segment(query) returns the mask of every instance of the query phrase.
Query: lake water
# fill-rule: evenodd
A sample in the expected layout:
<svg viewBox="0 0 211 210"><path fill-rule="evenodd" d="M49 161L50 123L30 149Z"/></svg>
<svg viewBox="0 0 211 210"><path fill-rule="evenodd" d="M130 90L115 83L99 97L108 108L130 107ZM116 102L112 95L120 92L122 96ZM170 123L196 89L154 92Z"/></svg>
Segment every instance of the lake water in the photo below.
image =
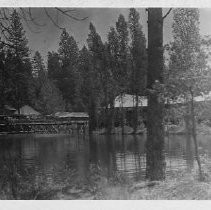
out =
<svg viewBox="0 0 211 210"><path fill-rule="evenodd" d="M5 161L8 163L14 162L19 173L25 176L31 177L32 182L37 180L44 173L49 183L62 183L65 179L66 171L71 171L75 174L74 178L86 179L86 176L91 167L95 166L101 170L108 178L117 172L124 174L135 180L144 180L145 174L146 163L145 159L146 155L144 146L146 138L145 136L124 136L124 138L120 135L108 137L104 136L93 136L89 138L81 136L77 137L69 136L44 136L22 135L23 136L1 137L0 140L0 161ZM170 176L174 171L183 168L188 170L196 166L196 162L194 159L194 150L192 145L186 140L185 136L171 136L166 138L165 143L166 169L166 176ZM199 154L208 156L206 157L211 159L211 136L199 136ZM1 171L3 169L1 163Z"/></svg>

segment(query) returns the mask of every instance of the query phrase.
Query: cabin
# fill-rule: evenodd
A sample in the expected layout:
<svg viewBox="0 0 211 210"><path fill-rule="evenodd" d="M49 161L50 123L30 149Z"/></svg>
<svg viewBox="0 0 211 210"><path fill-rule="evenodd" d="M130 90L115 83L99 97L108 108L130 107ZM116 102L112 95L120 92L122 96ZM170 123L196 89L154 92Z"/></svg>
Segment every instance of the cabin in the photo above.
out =
<svg viewBox="0 0 211 210"><path fill-rule="evenodd" d="M125 122L126 125L132 126L133 122L133 119L134 109L136 106L136 100L135 95L127 94L123 94L122 96L120 95L116 96L115 100L114 101L114 121L115 127L116 127L120 126L121 118L121 112L122 108L124 110ZM138 120L141 124L146 117L147 104L148 106L147 97L145 96L138 96L138 109L139 115ZM110 108L110 105L108 105L108 108Z"/></svg>
<svg viewBox="0 0 211 210"><path fill-rule="evenodd" d="M124 111L125 119L125 123L131 126L133 122L132 120L133 118L134 109L136 106L136 100L135 95L127 94L123 94L123 96L118 95L115 99L114 103L115 115L115 126L119 126L121 115L121 109L125 110ZM147 96L138 96L138 108L139 116L138 120L140 124L141 120L142 122L146 123L146 116L147 112L148 102ZM202 94L193 98L196 104L211 104L211 91L207 94ZM181 96L174 100L166 98L165 101L165 106L166 108L174 106L182 106L185 102L184 98ZM209 116L211 116L211 112L210 110ZM110 108L110 105L107 107Z"/></svg>
<svg viewBox="0 0 211 210"><path fill-rule="evenodd" d="M17 115L18 115L18 114L26 116L33 118L37 118L36 117L41 115L41 113L40 113L28 105L25 105L21 107L19 111L17 110L13 113Z"/></svg>

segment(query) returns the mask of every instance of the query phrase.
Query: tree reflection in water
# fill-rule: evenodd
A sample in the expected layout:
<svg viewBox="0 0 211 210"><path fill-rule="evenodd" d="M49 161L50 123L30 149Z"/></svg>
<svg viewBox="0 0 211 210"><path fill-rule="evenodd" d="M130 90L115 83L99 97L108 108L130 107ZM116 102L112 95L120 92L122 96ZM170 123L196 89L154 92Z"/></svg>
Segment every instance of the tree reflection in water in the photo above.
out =
<svg viewBox="0 0 211 210"><path fill-rule="evenodd" d="M190 173L193 168L194 166L194 157L192 144L192 140L190 134L186 134L186 159L188 173L189 171Z"/></svg>

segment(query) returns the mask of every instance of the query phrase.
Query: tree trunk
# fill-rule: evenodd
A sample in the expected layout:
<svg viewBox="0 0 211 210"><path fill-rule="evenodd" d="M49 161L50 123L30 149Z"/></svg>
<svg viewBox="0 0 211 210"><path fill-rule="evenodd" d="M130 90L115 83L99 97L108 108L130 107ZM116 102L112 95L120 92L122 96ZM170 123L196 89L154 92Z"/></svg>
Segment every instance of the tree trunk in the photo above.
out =
<svg viewBox="0 0 211 210"><path fill-rule="evenodd" d="M136 93L135 96L135 103L134 118L134 126L133 130L135 131L133 131L135 135L137 133L138 121L139 110L138 109L138 93Z"/></svg>
<svg viewBox="0 0 211 210"><path fill-rule="evenodd" d="M114 100L111 100L110 105L108 116L107 124L108 122L107 129L107 134L111 134L113 128L113 124L114 112Z"/></svg>
<svg viewBox="0 0 211 210"><path fill-rule="evenodd" d="M89 114L89 134L92 134L93 131L96 127L96 110L95 97L93 97L93 93L91 93L91 96L89 98L89 112L88 110Z"/></svg>
<svg viewBox="0 0 211 210"><path fill-rule="evenodd" d="M104 123L106 132L108 134L109 120L109 109L111 109L107 106L109 106L108 101L108 97L107 90L108 89L104 90L105 96L105 103L106 105L104 115L104 121L103 119Z"/></svg>
<svg viewBox="0 0 211 210"><path fill-rule="evenodd" d="M108 96L108 93L106 89L105 94L106 107L105 112L105 117L104 121L106 130L106 134L109 134L110 135L112 131L113 119L114 106L114 102L113 98L111 101L111 97ZM110 107L107 106L110 104Z"/></svg>
<svg viewBox="0 0 211 210"><path fill-rule="evenodd" d="M186 159L187 169L190 173L193 168L194 164L194 157L192 149L192 145L190 132L187 132L186 135Z"/></svg>
<svg viewBox="0 0 211 210"><path fill-rule="evenodd" d="M2 63L4 62L0 61L0 67L1 69L0 68L1 73L0 84L1 82L0 87L1 85L0 90L0 99L1 97L0 104L0 111L3 115L4 113L5 98L4 93L5 87L5 83L4 79L5 81L4 73L3 64L1 64Z"/></svg>
<svg viewBox="0 0 211 210"><path fill-rule="evenodd" d="M204 179L202 171L201 163L198 151L198 144L196 130L195 114L194 109L194 99L192 91L191 93L191 113L192 129L192 135L194 143L195 149L195 155L199 170L199 179L202 180Z"/></svg>
<svg viewBox="0 0 211 210"><path fill-rule="evenodd" d="M18 113L20 116L20 97L18 85L16 83L16 97L17 103L16 108L17 106Z"/></svg>
<svg viewBox="0 0 211 210"><path fill-rule="evenodd" d="M121 96L120 101L121 99L121 112L120 110L121 114L121 125L122 135L124 135L124 123L125 117L124 113L123 100L123 95L121 92L120 98Z"/></svg>
<svg viewBox="0 0 211 210"><path fill-rule="evenodd" d="M146 178L152 180L161 180L165 179L165 168L164 143L164 131L163 118L164 106L163 102L159 98L159 94L157 91L153 92L149 91L148 98L147 121L147 131L146 154ZM162 8L149 8L148 11L148 61L147 84L147 88L152 90L154 82L157 80L161 83L163 83L163 29Z"/></svg>

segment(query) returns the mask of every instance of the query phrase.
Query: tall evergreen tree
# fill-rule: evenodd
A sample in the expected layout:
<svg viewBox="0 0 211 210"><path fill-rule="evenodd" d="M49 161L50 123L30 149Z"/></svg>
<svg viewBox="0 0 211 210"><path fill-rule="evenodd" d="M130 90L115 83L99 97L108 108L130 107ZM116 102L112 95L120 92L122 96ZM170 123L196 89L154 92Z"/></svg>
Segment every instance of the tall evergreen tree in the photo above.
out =
<svg viewBox="0 0 211 210"><path fill-rule="evenodd" d="M43 73L45 70L46 72L44 62L39 51L36 51L34 56L32 60L32 73L33 77L37 78L38 76L39 78L39 74Z"/></svg>
<svg viewBox="0 0 211 210"><path fill-rule="evenodd" d="M90 27L90 33L87 41L88 41L89 50L91 54L93 68L96 73L96 77L98 82L96 85L98 90L98 93L96 94L99 99L100 106L105 107L104 118L103 122L106 127L108 132L110 133L111 131L111 124L112 122L110 116L111 118L111 116L108 109L109 102L110 104L114 97L113 91L114 93L113 84L113 78L111 70L109 54L109 47L108 43L103 43L99 34L97 33L95 28L91 22Z"/></svg>
<svg viewBox="0 0 211 210"><path fill-rule="evenodd" d="M108 58L107 66L109 67L110 79L110 87L111 91L109 94L109 104L110 106L108 112L109 112L108 117L108 121L107 123L108 127L108 131L106 132L110 133L112 129L113 120L114 116L114 102L115 98L119 93L120 95L120 89L118 79L119 81L119 76L118 72L119 68L118 61L118 51L119 47L118 42L118 37L117 32L114 27L111 27L108 34L107 40L107 50L106 48L107 54L107 60Z"/></svg>
<svg viewBox="0 0 211 210"><path fill-rule="evenodd" d="M5 61L7 64L6 66L10 76L11 82L10 81L10 86L12 90L8 95L8 101L10 101L12 105L13 105L19 110L21 106L25 104L30 103L30 100L28 96L29 86L29 82L32 78L31 65L29 57L29 54L28 41L25 35L25 31L24 30L18 14L15 9L10 18L10 23L11 23L8 29L9 33L8 36L8 40L7 40L10 46L11 46L8 52L7 60Z"/></svg>
<svg viewBox="0 0 211 210"><path fill-rule="evenodd" d="M132 82L131 86L133 94L135 94L135 100L134 121L134 126L133 124L134 129L134 133L136 133L137 129L139 111L138 113L138 105L139 101L138 100L138 96L143 93L146 86L146 67L147 62L146 45L146 40L142 30L142 27L139 21L140 19L139 13L134 9L132 9L134 8L130 9L129 18L129 26L131 37L131 45L130 49L132 58L132 72L131 77L132 75L131 82Z"/></svg>
<svg viewBox="0 0 211 210"><path fill-rule="evenodd" d="M36 51L33 57L31 62L32 64L32 71L33 79L31 83L30 93L33 100L33 104L37 104L36 103L39 97L41 90L42 86L46 81L46 70L44 64L44 62L39 51Z"/></svg>
<svg viewBox="0 0 211 210"><path fill-rule="evenodd" d="M97 32L93 24L91 22L89 28L90 31L87 39L88 47L90 54L90 60L91 64L90 75L93 80L91 85L89 103L90 125L90 132L96 128L97 124L97 108L100 102L101 90L101 88L99 80L100 72L102 71L103 65L103 57L104 47L101 38Z"/></svg>
<svg viewBox="0 0 211 210"><path fill-rule="evenodd" d="M124 134L124 127L125 115L123 105L123 95L128 89L128 84L130 72L129 71L130 62L129 55L129 48L128 43L129 39L129 35L127 23L123 15L121 14L120 14L116 23L117 39L118 46L117 63L118 67L117 70L117 74L116 74L118 77L116 81L118 84L120 93L121 107L121 120L122 134Z"/></svg>
<svg viewBox="0 0 211 210"><path fill-rule="evenodd" d="M38 97L36 101L36 108L44 114L53 114L57 112L60 112L65 110L65 104L61 93L58 88L54 85L54 83L45 76L45 82L42 84ZM44 80L44 78L41 79Z"/></svg>
<svg viewBox="0 0 211 210"><path fill-rule="evenodd" d="M90 58L90 54L86 46L82 46L84 47L80 50L79 57L79 66L78 64L80 74L81 76L81 95L83 103L85 107L85 109L88 113L89 103L89 99L92 89L93 81L92 83L91 76L91 71Z"/></svg>
<svg viewBox="0 0 211 210"><path fill-rule="evenodd" d="M58 88L58 80L60 79L61 73L61 64L59 54L55 52L48 52L47 67L48 74L48 78L49 78L55 82L56 82Z"/></svg>
<svg viewBox="0 0 211 210"><path fill-rule="evenodd" d="M46 69L45 68L43 60L39 52L37 51L34 56L32 64L34 76L34 105L37 110L44 114L50 114L54 113L58 111L63 111L64 109L64 102L61 93L55 85L53 81L52 81L48 78Z"/></svg>
<svg viewBox="0 0 211 210"><path fill-rule="evenodd" d="M117 38L118 48L117 60L118 62L118 73L117 73L119 78L118 80L120 89L120 93L124 93L127 89L129 74L129 61L128 57L129 53L129 47L128 43L129 39L129 35L128 26L124 16L123 15L119 15L118 20L116 23Z"/></svg>
<svg viewBox="0 0 211 210"><path fill-rule="evenodd" d="M78 62L79 50L76 42L72 35L71 37L66 30L63 30L61 35L60 37L59 48L58 52L61 60L61 70L60 81L58 85L63 95L64 99L66 102L66 109L69 110L73 109L74 104L74 100L76 83L77 66Z"/></svg>
<svg viewBox="0 0 211 210"><path fill-rule="evenodd" d="M4 110L4 106L6 103L6 99L5 95L7 92L7 84L8 76L6 74L7 72L5 70L5 60L6 52L3 45L1 43L0 46L0 99L1 97L0 104L0 111L2 114Z"/></svg>
<svg viewBox="0 0 211 210"><path fill-rule="evenodd" d="M104 45L103 62L102 66L103 65L100 78L101 78L102 89L104 97L103 104L102 104L105 109L105 116L104 123L106 127L107 131L106 130L107 134L110 134L112 130L113 125L114 109L114 102L117 90L116 92L116 89L117 85L115 83L115 79L113 73L113 72L115 68L112 61L113 58L110 51L110 44L106 42Z"/></svg>

